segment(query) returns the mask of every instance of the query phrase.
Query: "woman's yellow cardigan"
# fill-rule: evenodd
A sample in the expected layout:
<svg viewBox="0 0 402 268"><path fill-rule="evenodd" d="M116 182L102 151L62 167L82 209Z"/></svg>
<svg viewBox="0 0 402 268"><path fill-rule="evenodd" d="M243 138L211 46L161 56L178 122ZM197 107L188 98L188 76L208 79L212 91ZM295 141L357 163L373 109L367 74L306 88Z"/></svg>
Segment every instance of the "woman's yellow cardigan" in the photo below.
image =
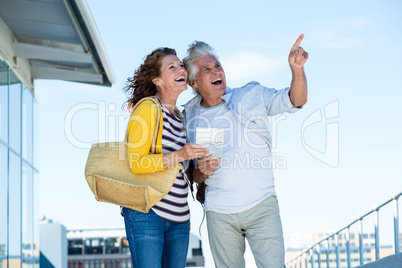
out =
<svg viewBox="0 0 402 268"><path fill-rule="evenodd" d="M157 118L157 111L158 107L150 100L146 100L139 105L132 114L128 126L128 156L130 167L133 173L137 174L144 173L151 173L165 170L163 167L162 141L163 117L161 113L160 122L156 122ZM159 132L157 137L155 154L151 154L150 151L151 145L156 123L159 123Z"/></svg>

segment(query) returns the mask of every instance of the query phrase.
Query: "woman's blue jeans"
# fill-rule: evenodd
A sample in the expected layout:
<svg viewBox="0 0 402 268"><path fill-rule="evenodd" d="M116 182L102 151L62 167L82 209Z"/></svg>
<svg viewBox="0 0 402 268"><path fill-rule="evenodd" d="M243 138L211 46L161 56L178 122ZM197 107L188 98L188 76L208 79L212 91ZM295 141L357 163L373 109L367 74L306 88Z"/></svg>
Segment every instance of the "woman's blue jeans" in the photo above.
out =
<svg viewBox="0 0 402 268"><path fill-rule="evenodd" d="M177 223L166 220L160 217L151 209L147 214L127 208L123 208L126 233L129 244L133 266L135 268L184 268L186 263L189 241L190 221L183 223Z"/></svg>

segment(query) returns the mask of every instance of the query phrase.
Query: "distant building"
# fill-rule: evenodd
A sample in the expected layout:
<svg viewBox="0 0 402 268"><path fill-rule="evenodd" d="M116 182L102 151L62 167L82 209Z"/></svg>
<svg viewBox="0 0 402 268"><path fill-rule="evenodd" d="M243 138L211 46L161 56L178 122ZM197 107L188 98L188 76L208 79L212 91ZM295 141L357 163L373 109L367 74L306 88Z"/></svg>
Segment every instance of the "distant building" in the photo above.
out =
<svg viewBox="0 0 402 268"><path fill-rule="evenodd" d="M113 74L99 35L85 0L62 0L42 1L20 0L0 0L0 7L0 268L9 267L39 267L39 247L38 202L39 184L38 143L38 103L35 97L34 80L39 79L54 79L108 86L115 82Z"/></svg>
<svg viewBox="0 0 402 268"><path fill-rule="evenodd" d="M307 248L316 243L324 239L329 236L333 232L305 233L301 232L297 232L291 235L291 243L290 248ZM375 237L374 233L363 233L363 244L367 246L375 244ZM359 232L352 232L350 235L350 246L359 246ZM347 240L345 232L338 235L338 244L345 245ZM335 245L335 241L333 238L330 242L330 245Z"/></svg>
<svg viewBox="0 0 402 268"><path fill-rule="evenodd" d="M309 246L313 245L313 236L311 233L301 232L295 232L297 233L293 233L291 237L291 241L290 248L300 249L304 248L308 248Z"/></svg>
<svg viewBox="0 0 402 268"><path fill-rule="evenodd" d="M126 236L124 227L89 228L80 228L68 229L67 233L68 247L68 268L95 267L131 268L132 266L129 245ZM190 234L190 242L187 257L186 267L204 267L204 257L203 257L201 240L195 234Z"/></svg>
<svg viewBox="0 0 402 268"><path fill-rule="evenodd" d="M58 268L67 268L67 239L66 234L67 232L66 227L59 223L48 220L47 221L43 221L40 225L40 267L43 268L57 267Z"/></svg>
<svg viewBox="0 0 402 268"><path fill-rule="evenodd" d="M290 260L304 251L316 243L328 237L333 232L325 232L321 233L296 233L292 235L291 243L291 247L286 249L286 261ZM373 233L363 233L363 258L364 264L375 260L375 237ZM352 232L350 235L350 250L351 266L355 267L360 265L359 240L359 232ZM347 268L347 251L346 243L347 241L345 232L338 235L338 245L340 268ZM336 258L336 252L337 248L335 239L331 239L328 248L330 268L337 267ZM393 254L393 249L391 245L387 245L385 246L380 246L380 258L382 258ZM325 251L327 246L323 245L320 249L320 254L319 254L321 263L325 263L327 256ZM314 267L318 267L318 258L317 249L314 249ZM307 260L308 265L311 265L311 257L309 256ZM303 268L305 268L305 258L301 262ZM299 268L300 259L297 262Z"/></svg>

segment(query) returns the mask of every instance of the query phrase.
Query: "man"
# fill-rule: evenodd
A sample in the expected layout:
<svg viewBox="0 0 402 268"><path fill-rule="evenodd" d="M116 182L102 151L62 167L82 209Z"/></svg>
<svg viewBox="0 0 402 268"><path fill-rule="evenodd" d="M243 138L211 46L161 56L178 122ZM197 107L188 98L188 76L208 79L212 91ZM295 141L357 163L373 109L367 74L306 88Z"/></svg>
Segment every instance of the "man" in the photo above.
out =
<svg viewBox="0 0 402 268"><path fill-rule="evenodd" d="M223 140L221 157L206 156L198 161L198 166L194 171L194 181L198 183L205 182L207 186L204 207L206 212L209 241L216 267L245 267L244 254L246 237L258 267L284 268L284 249L283 236L278 204L276 197L271 161L271 137L269 129L268 117L287 112L291 113L300 109L307 102L307 83L303 67L308 58L308 54L300 45L304 35L300 35L290 51L289 60L292 76L290 88L280 90L264 87L256 82L251 82L241 88L231 89L226 86L225 73L212 47L203 42L195 41L188 50L188 55L183 61L188 74L188 84L193 88L197 95L185 105L185 119L188 138L193 143L200 143L196 139L200 133L210 131L213 144L216 132L223 133Z"/></svg>

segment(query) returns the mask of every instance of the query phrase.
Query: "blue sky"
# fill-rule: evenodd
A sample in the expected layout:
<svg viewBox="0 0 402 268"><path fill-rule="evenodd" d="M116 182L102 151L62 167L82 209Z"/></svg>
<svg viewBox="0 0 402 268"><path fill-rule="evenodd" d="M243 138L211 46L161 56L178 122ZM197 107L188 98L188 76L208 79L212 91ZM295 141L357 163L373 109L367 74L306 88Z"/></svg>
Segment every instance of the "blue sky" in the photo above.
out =
<svg viewBox="0 0 402 268"><path fill-rule="evenodd" d="M145 55L160 46L174 47L182 59L189 44L195 40L202 40L214 46L226 72L228 86L237 87L254 80L266 86L280 89L290 85L291 74L287 59L290 48L301 33L306 34L301 46L311 55L305 66L309 90L309 100L303 109L295 114L274 118L274 157L286 164L275 170L275 183L281 210L286 246L290 246L290 237L293 232L325 231L339 229L359 215L391 197L392 193L402 191L402 167L401 163L402 135L400 102L402 98L401 73L402 52L401 48L402 38L402 4L398 1L200 1L113 1L87 0L117 78L115 84L110 88L60 81L35 81L36 93L40 109L40 213L67 226L90 225L123 225L117 206L95 202L84 177L84 167L90 143L105 140L118 140L123 138L125 124L113 124L129 116L120 110L125 97L122 91L126 80L141 63ZM192 231L197 232L202 213L198 204L192 203ZM179 106L190 99L192 94L190 88L179 97ZM367 223L367 232L373 229ZM393 220L389 216L384 221Z"/></svg>

